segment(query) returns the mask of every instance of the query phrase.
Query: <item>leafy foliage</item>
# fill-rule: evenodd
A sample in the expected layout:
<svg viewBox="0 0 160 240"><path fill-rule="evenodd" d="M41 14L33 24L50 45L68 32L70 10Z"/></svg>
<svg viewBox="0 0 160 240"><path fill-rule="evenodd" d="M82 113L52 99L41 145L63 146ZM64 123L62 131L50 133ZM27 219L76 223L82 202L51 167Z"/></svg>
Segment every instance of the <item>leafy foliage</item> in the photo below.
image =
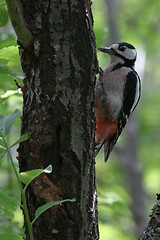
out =
<svg viewBox="0 0 160 240"><path fill-rule="evenodd" d="M21 65L20 66L20 61L18 53L18 47L16 46L7 46L9 47L5 47L1 48L0 55L0 61L2 68L3 66L5 71L6 69L6 73L8 72L12 72L12 74L22 74Z"/></svg>
<svg viewBox="0 0 160 240"><path fill-rule="evenodd" d="M3 4L0 8L0 27L1 27L5 26L8 22L8 16L6 8Z"/></svg>

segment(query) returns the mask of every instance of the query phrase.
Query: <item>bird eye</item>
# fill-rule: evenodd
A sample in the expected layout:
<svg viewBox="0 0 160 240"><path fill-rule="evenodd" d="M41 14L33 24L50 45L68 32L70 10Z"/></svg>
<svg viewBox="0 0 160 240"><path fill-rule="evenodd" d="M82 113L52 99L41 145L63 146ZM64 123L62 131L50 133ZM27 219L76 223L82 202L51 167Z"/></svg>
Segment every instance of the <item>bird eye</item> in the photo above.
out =
<svg viewBox="0 0 160 240"><path fill-rule="evenodd" d="M121 46L120 45L119 50L123 52L124 50L125 52L126 47L125 46Z"/></svg>

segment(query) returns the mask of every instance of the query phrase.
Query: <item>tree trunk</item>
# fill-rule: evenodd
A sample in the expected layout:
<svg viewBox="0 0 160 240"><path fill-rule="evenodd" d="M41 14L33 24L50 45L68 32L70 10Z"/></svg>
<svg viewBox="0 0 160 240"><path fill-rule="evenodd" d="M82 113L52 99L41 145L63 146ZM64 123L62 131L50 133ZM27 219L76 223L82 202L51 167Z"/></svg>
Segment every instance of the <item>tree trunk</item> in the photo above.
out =
<svg viewBox="0 0 160 240"><path fill-rule="evenodd" d="M23 91L23 96L24 100L22 122L22 134L28 133L29 137L27 142L21 143L19 150L19 164L21 172L32 169L43 168L51 164L53 169L51 174L42 174L33 182L29 186L26 196L31 220L33 219L35 210L40 206L48 202L62 199L73 198L77 198L75 203L66 203L53 207L45 212L42 216L37 219L33 226L33 231L35 240L51 240L49 239L64 240L81 240L98 239L97 214L97 200L95 182L94 141L94 83L97 66L94 37L92 29L92 19L89 2L74 0L26 0L22 0L22 8L26 24L33 35L33 40L29 47L25 48L20 41L20 53L23 71L25 75ZM27 227L25 223L26 235L26 239L29 239Z"/></svg>
<svg viewBox="0 0 160 240"><path fill-rule="evenodd" d="M138 138L139 140L138 133L138 125L135 116L131 116L128 123L127 124L125 132L125 144L123 148L117 151L123 168L125 173L126 180L129 194L131 198L130 209L133 215L134 221L135 221L134 232L137 238L138 237L139 237L147 223L147 219L146 204L148 200L148 197L145 190L143 182L143 178L142 169L138 155Z"/></svg>
<svg viewBox="0 0 160 240"><path fill-rule="evenodd" d="M150 216L150 220L147 227L146 228L143 233L141 237L140 236L140 240L159 240L160 238L160 194L157 194L157 202L154 207L153 206L152 212Z"/></svg>
<svg viewBox="0 0 160 240"><path fill-rule="evenodd" d="M139 237L145 226L147 222L146 203L148 199L144 186L143 181L143 174L138 155L138 141L137 143L138 135L138 122L135 113L133 113L133 116L131 116L124 130L125 136L125 142L124 146L120 149L116 146L114 150L117 155L124 170L126 177L126 181L131 200L130 208L134 218L135 222L135 230L134 228L135 235ZM115 43L120 41L120 34L118 24L118 14L117 16L119 6L117 0L106 0L107 10L108 23L110 38L111 43Z"/></svg>
<svg viewBox="0 0 160 240"><path fill-rule="evenodd" d="M118 42L120 33L119 33L118 29L119 29L117 26L118 21L117 10L117 0L106 0L106 4L107 8L106 10L107 14L108 25L107 23L109 30L109 44L112 44Z"/></svg>

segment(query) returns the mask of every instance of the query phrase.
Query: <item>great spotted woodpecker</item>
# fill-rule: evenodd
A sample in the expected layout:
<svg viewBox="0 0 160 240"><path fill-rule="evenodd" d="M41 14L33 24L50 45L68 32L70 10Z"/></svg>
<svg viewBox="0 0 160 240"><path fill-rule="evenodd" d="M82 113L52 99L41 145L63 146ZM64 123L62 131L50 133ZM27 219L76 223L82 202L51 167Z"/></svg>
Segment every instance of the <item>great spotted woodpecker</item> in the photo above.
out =
<svg viewBox="0 0 160 240"><path fill-rule="evenodd" d="M107 65L101 73L99 79L97 79L95 89L95 111L96 119L95 142L95 154L96 156L104 144L104 159L106 162L108 158L122 131L125 126L130 115L133 112L139 101L141 92L141 84L140 79L137 73L134 69L137 53L135 48L131 44L124 42L114 44L109 47L99 48L99 50L109 55L111 59L110 63Z"/></svg>

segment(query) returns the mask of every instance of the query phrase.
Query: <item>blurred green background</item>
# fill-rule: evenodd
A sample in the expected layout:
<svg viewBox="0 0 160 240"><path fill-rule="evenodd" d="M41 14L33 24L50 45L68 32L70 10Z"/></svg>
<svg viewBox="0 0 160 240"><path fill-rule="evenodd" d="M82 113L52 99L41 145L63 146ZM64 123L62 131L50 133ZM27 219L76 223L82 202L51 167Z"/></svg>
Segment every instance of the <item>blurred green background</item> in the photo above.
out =
<svg viewBox="0 0 160 240"><path fill-rule="evenodd" d="M97 156L96 163L97 188L99 199L99 218L100 240L110 240L114 239L131 240L138 239L148 221L150 212L156 198L156 193L159 192L160 182L160 133L159 126L160 110L159 106L160 98L160 71L159 67L160 57L160 23L160 13L159 15L160 4L160 0L143 0L139 1L133 0L93 0L92 6L94 21L94 29L96 37L97 47L109 45L118 41L125 41L131 43L137 48L138 56L136 68L142 80L142 96L139 104L117 144L107 163L103 163L103 151ZM21 116L22 106L22 97L19 91L4 99L3 94L8 90L17 90L17 87L13 79L16 78L20 85L22 84L23 74L20 65L15 35L8 18L6 7L3 0L0 0L0 96L0 125L4 117L11 114L18 109ZM22 230L23 222L20 210L17 206L20 196L15 178L8 160L3 158L0 162L0 240L3 233L9 233L22 234ZM18 117L8 136L8 141L10 145L17 140L20 134L20 118ZM98 52L99 65L103 68L109 60L108 56ZM16 153L16 148L11 151L15 157L15 163L17 166Z"/></svg>

